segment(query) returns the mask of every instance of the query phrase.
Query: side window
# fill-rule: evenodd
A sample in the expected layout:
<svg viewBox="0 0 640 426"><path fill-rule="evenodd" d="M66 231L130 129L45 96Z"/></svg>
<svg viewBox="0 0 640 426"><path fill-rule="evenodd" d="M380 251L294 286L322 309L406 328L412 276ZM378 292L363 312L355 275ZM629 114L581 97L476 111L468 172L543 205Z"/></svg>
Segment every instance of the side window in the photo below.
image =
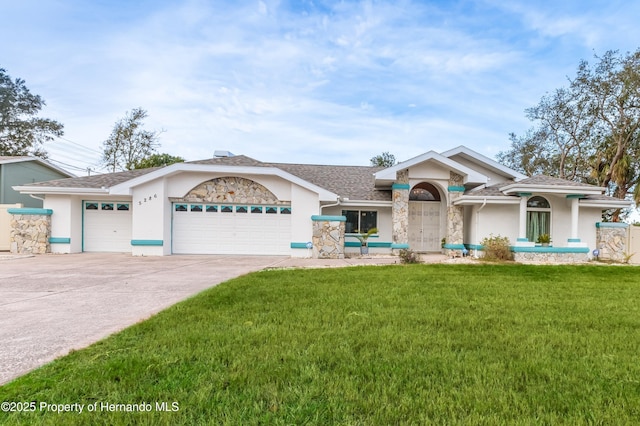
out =
<svg viewBox="0 0 640 426"><path fill-rule="evenodd" d="M342 210L342 215L346 217L345 232L348 233L353 233L358 232L365 233L373 228L377 228L377 211L344 210Z"/></svg>

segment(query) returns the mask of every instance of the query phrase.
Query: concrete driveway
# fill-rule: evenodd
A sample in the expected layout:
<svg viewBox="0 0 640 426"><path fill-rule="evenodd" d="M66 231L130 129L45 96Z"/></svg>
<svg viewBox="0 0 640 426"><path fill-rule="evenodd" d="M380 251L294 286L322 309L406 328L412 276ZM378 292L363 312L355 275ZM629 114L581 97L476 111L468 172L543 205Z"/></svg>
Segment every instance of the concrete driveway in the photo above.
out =
<svg viewBox="0 0 640 426"><path fill-rule="evenodd" d="M136 257L125 254L84 254L46 255L0 260L0 385L75 349L82 348L126 327L146 318L173 304L212 286L232 278L267 267L281 264L288 258L271 256L192 256Z"/></svg>

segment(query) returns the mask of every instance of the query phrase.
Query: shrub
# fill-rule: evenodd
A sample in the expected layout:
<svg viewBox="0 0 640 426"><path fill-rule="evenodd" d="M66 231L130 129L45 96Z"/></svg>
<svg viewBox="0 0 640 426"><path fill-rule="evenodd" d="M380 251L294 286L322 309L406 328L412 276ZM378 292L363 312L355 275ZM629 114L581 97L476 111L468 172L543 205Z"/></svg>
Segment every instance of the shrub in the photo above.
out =
<svg viewBox="0 0 640 426"><path fill-rule="evenodd" d="M412 264L421 263L421 260L419 255L415 252L411 250L407 249L403 249L399 251L399 256L401 260L401 263L406 264Z"/></svg>
<svg viewBox="0 0 640 426"><path fill-rule="evenodd" d="M513 260L513 254L510 249L510 242L508 237L501 237L500 235L494 236L491 233L490 236L482 240L481 244L484 248L484 255L483 260L494 261L502 261Z"/></svg>

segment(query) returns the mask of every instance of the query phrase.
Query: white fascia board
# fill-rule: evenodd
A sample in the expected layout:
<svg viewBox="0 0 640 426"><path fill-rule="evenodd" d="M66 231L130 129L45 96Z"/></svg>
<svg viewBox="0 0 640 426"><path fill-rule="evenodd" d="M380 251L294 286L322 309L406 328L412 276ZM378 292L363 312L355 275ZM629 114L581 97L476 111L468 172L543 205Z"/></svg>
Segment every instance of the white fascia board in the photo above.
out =
<svg viewBox="0 0 640 426"><path fill-rule="evenodd" d="M346 207L392 207L394 202L390 201L378 201L356 200L349 200L347 201L341 201L339 205Z"/></svg>
<svg viewBox="0 0 640 426"><path fill-rule="evenodd" d="M53 170L57 172L70 178L77 176L55 165L48 162L37 157L25 156L14 158L8 160L4 160L0 161L0 165L7 164L19 163L24 162L35 162L45 167Z"/></svg>
<svg viewBox="0 0 640 426"><path fill-rule="evenodd" d="M500 191L506 194L515 194L520 192L531 193L565 194L566 195L574 194L595 195L602 195L603 189L599 187L586 186L556 185L531 185L515 183L500 188Z"/></svg>
<svg viewBox="0 0 640 426"><path fill-rule="evenodd" d="M508 177L512 177L515 181L523 180L529 178L527 176L499 163L498 162L462 145L442 153L442 155L448 158L458 154L462 154L466 158L473 162L483 165L487 168L492 169L500 174Z"/></svg>
<svg viewBox="0 0 640 426"><path fill-rule="evenodd" d="M383 181L395 181L397 172L427 161L432 160L447 168L451 169L464 177L464 183L479 183L477 184L487 183L487 177L459 163L433 151L430 151L423 154L388 168L379 171L374 174L376 182Z"/></svg>
<svg viewBox="0 0 640 426"><path fill-rule="evenodd" d="M462 196L454 201L453 200L453 205L465 205L484 204L482 203L491 204L510 204L515 205L520 204L520 199L515 197L495 196Z"/></svg>
<svg viewBox="0 0 640 426"><path fill-rule="evenodd" d="M12 189L23 194L58 194L81 195L109 194L109 188L79 188L57 187L45 187L37 186L39 187L25 186L13 186Z"/></svg>
<svg viewBox="0 0 640 426"><path fill-rule="evenodd" d="M579 199L579 207L590 207L608 209L628 208L633 207L634 203L632 201L624 200L613 200L609 201L601 200L597 200Z"/></svg>
<svg viewBox="0 0 640 426"><path fill-rule="evenodd" d="M131 195L133 188L140 185L157 179L169 177L183 172L228 173L231 175L240 175L245 174L254 175L277 176L292 183L316 193L319 195L320 201L337 201L338 195L289 173L278 168L272 167L238 166L195 164L175 163L175 164L162 168L114 186L110 188L109 193L113 195Z"/></svg>

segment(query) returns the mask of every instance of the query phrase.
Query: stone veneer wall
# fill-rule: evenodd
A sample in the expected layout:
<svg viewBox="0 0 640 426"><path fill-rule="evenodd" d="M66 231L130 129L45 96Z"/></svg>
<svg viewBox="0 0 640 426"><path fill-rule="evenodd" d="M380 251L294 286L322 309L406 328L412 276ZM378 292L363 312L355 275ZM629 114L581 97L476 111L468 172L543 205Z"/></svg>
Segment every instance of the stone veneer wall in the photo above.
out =
<svg viewBox="0 0 640 426"><path fill-rule="evenodd" d="M461 206L454 206L453 202L463 194L463 177L460 175L450 171L449 188L449 201L447 209L447 228L446 245L462 245L464 241L464 208ZM461 256L461 249L447 249L447 254L451 256Z"/></svg>
<svg viewBox="0 0 640 426"><path fill-rule="evenodd" d="M529 263L560 264L584 263L589 261L588 253L555 253L551 252L547 253L541 252L516 252L514 255L514 261L521 263Z"/></svg>
<svg viewBox="0 0 640 426"><path fill-rule="evenodd" d="M392 210L392 243L401 245L404 244L408 244L409 212L409 188L392 188L392 199L393 203ZM408 170L397 171L396 182L401 185L408 186L409 184Z"/></svg>
<svg viewBox="0 0 640 426"><path fill-rule="evenodd" d="M12 213L10 237L10 252L16 254L42 254L50 252L50 246L49 239L51 235L51 217L47 214L20 214Z"/></svg>
<svg viewBox="0 0 640 426"><path fill-rule="evenodd" d="M280 201L274 194L261 184L248 179L237 177L222 177L203 182L188 192L183 198L184 202L219 203L225 202L230 203L255 204L289 204L289 201Z"/></svg>
<svg viewBox="0 0 640 426"><path fill-rule="evenodd" d="M628 224L622 223L615 223L600 222L596 224L596 245L600 252L599 257L601 259L610 260L618 262L623 262L627 251L628 231Z"/></svg>
<svg viewBox="0 0 640 426"><path fill-rule="evenodd" d="M345 221L337 219L340 217L312 217L313 223L312 239L313 247L313 257L320 259L344 259L345 234Z"/></svg>

